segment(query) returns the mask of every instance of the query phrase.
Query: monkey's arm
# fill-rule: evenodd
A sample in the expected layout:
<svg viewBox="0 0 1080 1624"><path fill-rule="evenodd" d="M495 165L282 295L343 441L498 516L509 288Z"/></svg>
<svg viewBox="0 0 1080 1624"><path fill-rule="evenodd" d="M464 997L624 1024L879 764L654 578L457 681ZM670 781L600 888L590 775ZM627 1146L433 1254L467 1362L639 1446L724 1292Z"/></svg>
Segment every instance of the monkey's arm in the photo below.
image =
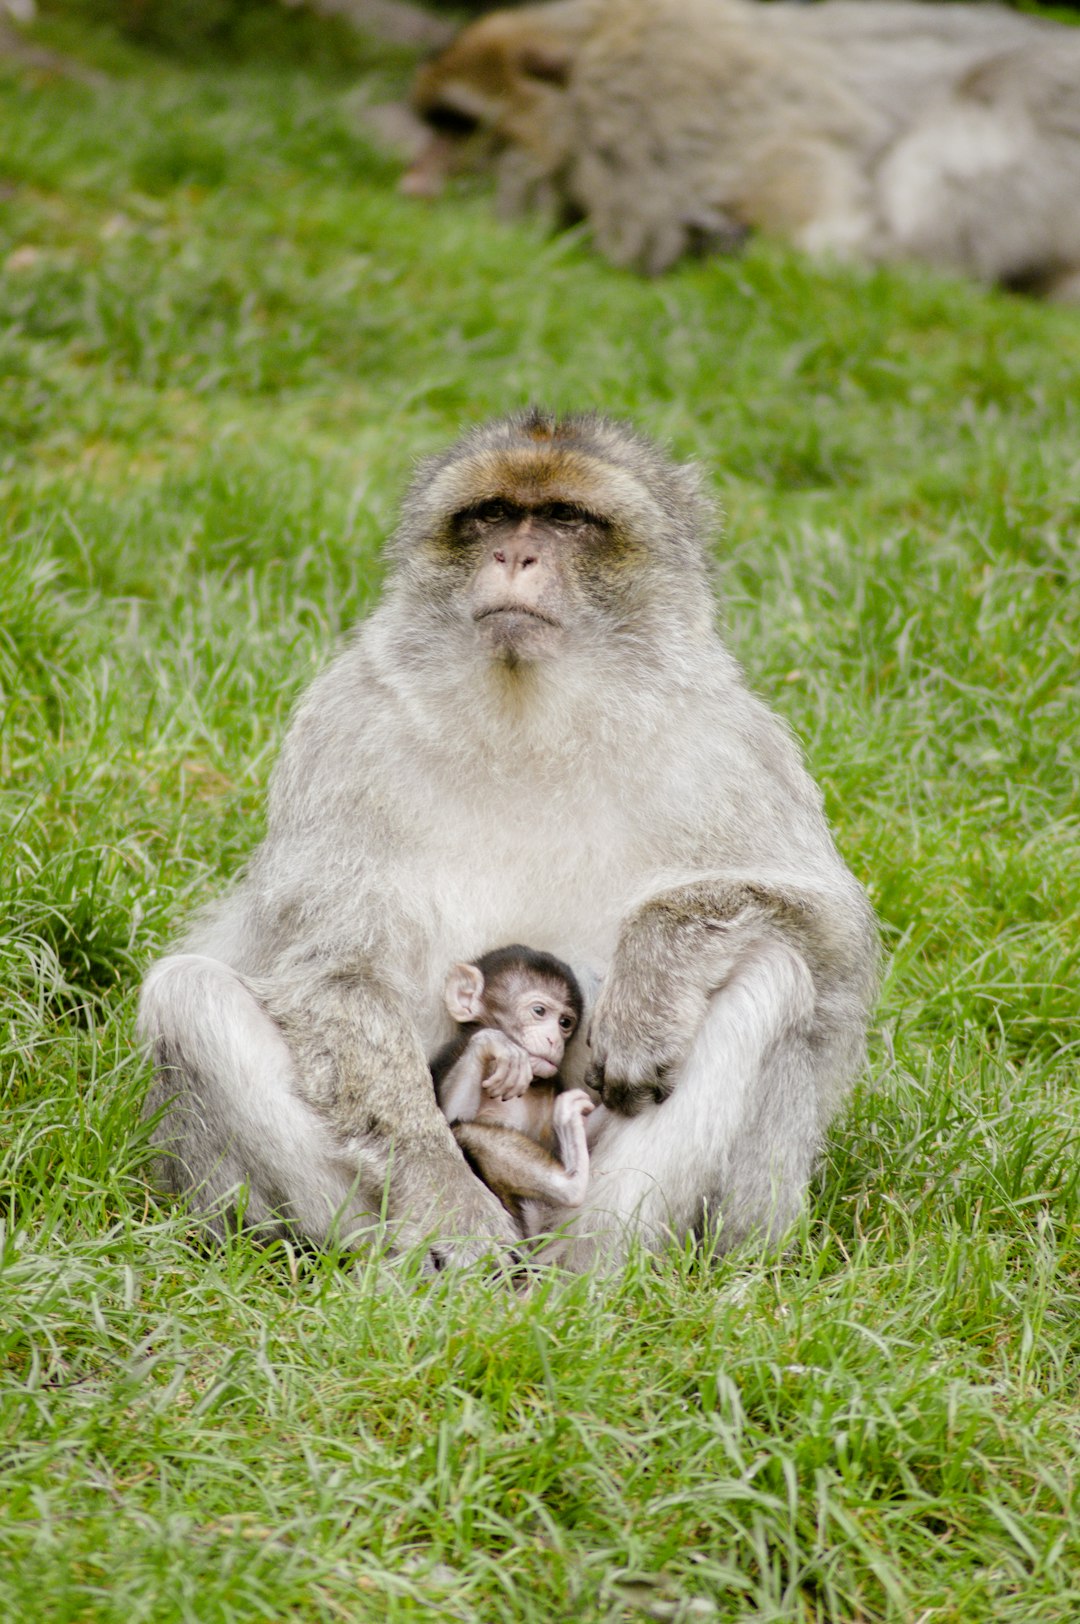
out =
<svg viewBox="0 0 1080 1624"><path fill-rule="evenodd" d="M684 1059L703 1020L710 997L734 981L742 970L776 943L795 951L811 984L807 1036L819 1026L824 1036L834 1016L856 1003L865 1013L876 986L876 933L871 912L855 882L845 875L826 888L789 881L785 876L753 876L731 873L707 876L657 894L636 908L623 922L612 964L594 1011L588 1036L593 1059L587 1080L614 1110L631 1115L649 1101L663 1101L672 1090L672 1074Z"/></svg>
<svg viewBox="0 0 1080 1624"><path fill-rule="evenodd" d="M532 1067L530 1058L522 1047L496 1028L484 1028L472 1034L462 1053L436 1082L437 1096L440 1108L449 1122L470 1122L480 1110L486 1096L497 1100L507 1100L523 1094L532 1080Z"/></svg>
<svg viewBox="0 0 1080 1624"><path fill-rule="evenodd" d="M578 1205L584 1199L589 1175L589 1141L586 1129L586 1118L604 1109L596 1106L585 1090L569 1090L556 1096L553 1107L552 1124L558 1158L574 1191L580 1188L580 1194L561 1197L569 1205Z"/></svg>
<svg viewBox="0 0 1080 1624"><path fill-rule="evenodd" d="M504 1215L463 1163L433 1095L429 1070L417 1030L402 1002L371 965L341 960L326 962L302 977L274 979L258 987L295 1060L297 1089L316 1110L339 1145L342 1160L367 1170L373 1166L387 1193L391 1216L406 1239L438 1234L513 1237Z"/></svg>

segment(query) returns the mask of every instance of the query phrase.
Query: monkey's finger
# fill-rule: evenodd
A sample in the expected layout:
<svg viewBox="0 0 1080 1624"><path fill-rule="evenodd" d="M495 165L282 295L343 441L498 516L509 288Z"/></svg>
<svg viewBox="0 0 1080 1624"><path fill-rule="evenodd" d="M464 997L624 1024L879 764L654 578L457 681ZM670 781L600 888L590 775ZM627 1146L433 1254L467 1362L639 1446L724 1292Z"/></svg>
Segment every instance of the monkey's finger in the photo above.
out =
<svg viewBox="0 0 1080 1624"><path fill-rule="evenodd" d="M562 1107L560 1114L566 1118L571 1120L576 1116L584 1117L592 1113L596 1108L596 1103L582 1090L576 1090L567 1095L561 1096L560 1103Z"/></svg>
<svg viewBox="0 0 1080 1624"><path fill-rule="evenodd" d="M657 1067L656 1076L652 1086L652 1096L654 1101L659 1104L668 1098L672 1092L674 1084L670 1077L668 1066Z"/></svg>
<svg viewBox="0 0 1080 1624"><path fill-rule="evenodd" d="M667 1075L667 1067L653 1063L641 1068L628 1069L629 1074L612 1074L605 1065L601 1080L593 1085L599 1094L604 1105L621 1115L635 1115L650 1103L662 1103L672 1091L672 1084Z"/></svg>
<svg viewBox="0 0 1080 1624"><path fill-rule="evenodd" d="M505 1101L516 1097L525 1092L531 1081L531 1068L527 1056L521 1051L506 1053L500 1057L490 1077L485 1084L485 1091L498 1100Z"/></svg>
<svg viewBox="0 0 1080 1624"><path fill-rule="evenodd" d="M526 1092L532 1081L532 1065L528 1056L523 1051L515 1057L509 1070L507 1086L504 1098L515 1098Z"/></svg>
<svg viewBox="0 0 1080 1624"><path fill-rule="evenodd" d="M508 1082L506 1064L501 1061L497 1067L484 1083L484 1092L494 1099L501 1101L506 1098Z"/></svg>

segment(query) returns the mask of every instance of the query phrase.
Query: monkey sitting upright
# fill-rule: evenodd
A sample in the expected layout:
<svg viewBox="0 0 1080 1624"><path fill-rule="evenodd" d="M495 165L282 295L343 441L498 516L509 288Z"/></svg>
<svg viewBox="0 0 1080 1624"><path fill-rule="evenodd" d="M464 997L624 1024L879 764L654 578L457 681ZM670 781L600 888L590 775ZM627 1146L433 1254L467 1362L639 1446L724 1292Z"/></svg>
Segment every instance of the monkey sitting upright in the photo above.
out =
<svg viewBox="0 0 1080 1624"><path fill-rule="evenodd" d="M543 1213L549 1227L570 1227L549 1255L575 1269L618 1267L635 1238L654 1251L721 1221L723 1248L780 1238L799 1212L828 1125L858 1069L876 974L874 916L831 839L816 789L786 728L751 691L716 631L705 498L697 477L628 426L589 412L559 417L535 408L477 428L419 470L391 542L386 596L300 703L274 773L266 836L241 879L147 975L139 1019L158 1071L147 1102L167 1187L192 1196L212 1233L243 1225L348 1246L373 1238L400 1253L423 1242L432 1271L522 1238L504 1204L470 1169L438 1105L428 1062L447 1034L438 995L462 944L531 938L597 966L599 988L589 1016L590 1078L608 1110L595 1141L584 1202Z"/></svg>
<svg viewBox="0 0 1080 1624"><path fill-rule="evenodd" d="M583 1089L564 1090L558 1073L566 1045L580 1022L584 1002L573 970L553 956L518 944L491 951L472 963L456 963L448 976L444 995L447 1010L461 1030L430 1062L439 1104L468 1162L513 1215L527 1237L543 1229L543 1215L532 1203L579 1206L585 1198L590 1173L586 1118L592 1116L589 1132L594 1135L604 1112Z"/></svg>

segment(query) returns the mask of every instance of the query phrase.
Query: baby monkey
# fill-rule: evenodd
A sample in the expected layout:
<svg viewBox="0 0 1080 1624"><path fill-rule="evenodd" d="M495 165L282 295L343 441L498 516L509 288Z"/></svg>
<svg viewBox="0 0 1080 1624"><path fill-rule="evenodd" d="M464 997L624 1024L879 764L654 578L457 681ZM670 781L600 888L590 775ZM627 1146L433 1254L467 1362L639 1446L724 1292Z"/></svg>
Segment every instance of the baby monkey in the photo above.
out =
<svg viewBox="0 0 1080 1624"><path fill-rule="evenodd" d="M554 956L518 944L491 951L472 963L455 964L445 986L446 1009L461 1029L430 1064L438 1101L468 1162L510 1211L528 1237L543 1229L543 1211L533 1203L578 1206L584 1201L589 1177L589 1153L585 1119L590 1116L589 1137L593 1137L604 1112L583 1089L564 1090L558 1074L566 1045L581 1020L584 1001L573 970Z"/></svg>

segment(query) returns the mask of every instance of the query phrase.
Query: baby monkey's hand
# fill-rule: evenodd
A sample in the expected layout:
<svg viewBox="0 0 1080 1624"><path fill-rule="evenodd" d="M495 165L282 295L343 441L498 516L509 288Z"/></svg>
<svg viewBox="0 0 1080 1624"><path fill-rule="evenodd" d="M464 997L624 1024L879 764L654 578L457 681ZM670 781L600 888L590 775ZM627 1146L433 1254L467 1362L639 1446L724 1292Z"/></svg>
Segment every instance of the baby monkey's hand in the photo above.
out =
<svg viewBox="0 0 1080 1624"><path fill-rule="evenodd" d="M556 1129L566 1125L576 1116L588 1116L597 1108L596 1103L584 1089L571 1089L559 1094L554 1101L552 1122Z"/></svg>
<svg viewBox="0 0 1080 1624"><path fill-rule="evenodd" d="M482 1089L490 1099L503 1101L518 1097L528 1089L533 1077L532 1059L522 1047L496 1028L485 1028L473 1036L469 1046L483 1062Z"/></svg>

